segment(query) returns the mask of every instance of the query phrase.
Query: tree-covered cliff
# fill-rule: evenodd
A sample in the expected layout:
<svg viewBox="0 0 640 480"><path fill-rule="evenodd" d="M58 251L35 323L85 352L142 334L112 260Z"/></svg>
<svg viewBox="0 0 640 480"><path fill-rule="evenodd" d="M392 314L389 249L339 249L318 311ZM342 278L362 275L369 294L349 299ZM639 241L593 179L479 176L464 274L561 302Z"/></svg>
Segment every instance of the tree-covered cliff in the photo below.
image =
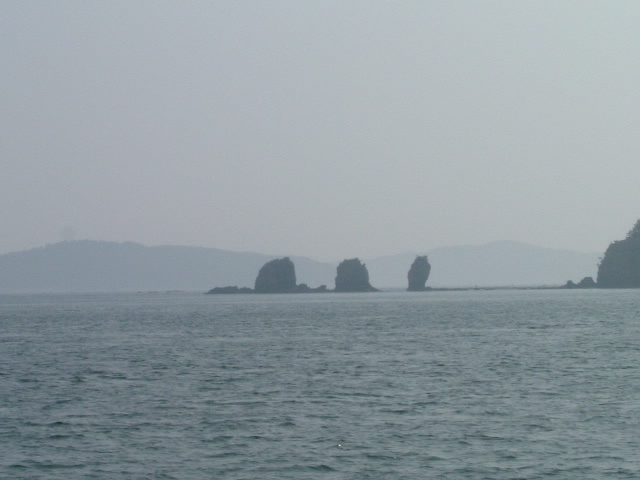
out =
<svg viewBox="0 0 640 480"><path fill-rule="evenodd" d="M620 240L612 242L607 249L601 262L598 267L597 282L598 287L603 288L640 288L640 220L638 220L634 226L629 232L624 240Z"/></svg>

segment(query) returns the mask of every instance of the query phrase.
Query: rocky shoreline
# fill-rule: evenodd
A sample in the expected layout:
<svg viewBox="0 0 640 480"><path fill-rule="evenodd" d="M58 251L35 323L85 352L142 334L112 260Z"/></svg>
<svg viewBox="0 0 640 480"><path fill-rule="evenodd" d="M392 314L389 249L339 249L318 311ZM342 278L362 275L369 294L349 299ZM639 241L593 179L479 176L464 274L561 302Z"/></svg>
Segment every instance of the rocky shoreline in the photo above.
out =
<svg viewBox="0 0 640 480"><path fill-rule="evenodd" d="M598 266L597 281L588 276L576 283L571 280L560 286L508 287L481 287L433 288L425 286L431 271L431 266L426 256L417 256L409 268L407 275L408 292L515 289L520 290L543 289L584 289L607 288L640 288L640 220L638 220L625 239L611 242ZM296 284L295 266L289 257L268 261L261 268L256 279L254 288L231 286L213 288L206 293L213 294L280 293L374 292L380 291L370 284L366 266L357 258L343 260L337 267L334 290L328 289L325 284L313 289L305 284Z"/></svg>
<svg viewBox="0 0 640 480"><path fill-rule="evenodd" d="M335 281L335 290L330 290L324 285L314 288L303 283L297 284L294 264L289 257L268 261L261 267L256 278L254 288L233 286L215 287L205 293L210 294L291 293L368 292L375 292L380 291L370 284L368 271L366 265L357 258L343 260L337 267ZM409 291L430 291L430 287L425 287L431 268L426 256L419 256L413 263L408 273Z"/></svg>

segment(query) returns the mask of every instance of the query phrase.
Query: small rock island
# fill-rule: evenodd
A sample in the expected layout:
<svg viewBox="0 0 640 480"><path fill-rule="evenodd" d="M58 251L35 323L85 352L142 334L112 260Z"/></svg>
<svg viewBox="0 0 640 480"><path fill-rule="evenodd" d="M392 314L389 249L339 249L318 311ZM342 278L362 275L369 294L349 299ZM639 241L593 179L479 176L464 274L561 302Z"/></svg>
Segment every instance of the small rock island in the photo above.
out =
<svg viewBox="0 0 640 480"><path fill-rule="evenodd" d="M407 276L408 278L408 286L407 291L420 292L429 290L429 288L425 286L430 273L431 267L426 256L417 256L411 266Z"/></svg>
<svg viewBox="0 0 640 480"><path fill-rule="evenodd" d="M205 293L210 294L233 294L256 293L265 293L269 294L278 293L320 293L328 291L325 285L315 288L311 288L304 283L297 285L296 280L295 268L294 264L288 256L283 258L271 260L263 265L260 269L255 281L254 289L246 287L240 288L236 286L216 287Z"/></svg>
<svg viewBox="0 0 640 480"><path fill-rule="evenodd" d="M366 266L357 258L343 260L337 267L337 275L335 279L335 292L374 292L379 291L373 287L369 282L369 275Z"/></svg>
<svg viewBox="0 0 640 480"><path fill-rule="evenodd" d="M261 268L255 281L255 293L291 293L295 291L296 287L296 277L294 264L288 256L284 258L272 260L264 264Z"/></svg>

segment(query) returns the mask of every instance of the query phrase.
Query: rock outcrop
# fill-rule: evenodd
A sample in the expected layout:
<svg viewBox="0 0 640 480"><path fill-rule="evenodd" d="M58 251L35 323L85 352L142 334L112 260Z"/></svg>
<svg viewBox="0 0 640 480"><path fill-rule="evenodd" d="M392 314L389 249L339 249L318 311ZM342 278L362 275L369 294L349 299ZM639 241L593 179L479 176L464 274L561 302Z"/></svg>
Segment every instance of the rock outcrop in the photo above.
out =
<svg viewBox="0 0 640 480"><path fill-rule="evenodd" d="M640 220L638 220L635 225L629 232L624 240L615 241L610 244L605 253L603 258L598 267L597 282L597 286L601 288L640 288Z"/></svg>
<svg viewBox="0 0 640 480"><path fill-rule="evenodd" d="M590 288L596 288L597 286L596 282L594 281L592 277L585 277L581 280L577 284L570 280L565 284L564 288L572 289L579 288L583 289Z"/></svg>
<svg viewBox="0 0 640 480"><path fill-rule="evenodd" d="M238 286L228 286L224 287L216 287L206 292L208 294L232 294L249 293L253 293L253 289L247 287L243 287L239 288Z"/></svg>
<svg viewBox="0 0 640 480"><path fill-rule="evenodd" d="M291 293L295 291L296 287L296 281L295 268L293 263L288 256L281 259L275 259L264 264L259 271L258 275L255 282L255 293Z"/></svg>
<svg viewBox="0 0 640 480"><path fill-rule="evenodd" d="M296 286L294 293L324 293L329 292L329 291L326 286L327 285L322 285L316 288L312 288L307 285L308 284L303 283Z"/></svg>
<svg viewBox="0 0 640 480"><path fill-rule="evenodd" d="M408 279L408 286L407 291L426 291L427 289L425 285L430 274L431 266L428 261L427 256L417 256L410 268L407 275Z"/></svg>
<svg viewBox="0 0 640 480"><path fill-rule="evenodd" d="M337 275L335 281L335 292L373 292L377 291L369 282L369 275L366 266L357 258L352 259L345 259L337 266Z"/></svg>

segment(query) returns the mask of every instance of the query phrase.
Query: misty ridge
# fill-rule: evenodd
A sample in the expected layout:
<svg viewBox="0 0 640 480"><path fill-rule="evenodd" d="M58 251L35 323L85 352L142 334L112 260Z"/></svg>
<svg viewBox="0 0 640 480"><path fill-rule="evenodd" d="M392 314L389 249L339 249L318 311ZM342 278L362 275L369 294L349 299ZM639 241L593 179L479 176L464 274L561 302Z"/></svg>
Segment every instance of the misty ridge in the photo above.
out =
<svg viewBox="0 0 640 480"><path fill-rule="evenodd" d="M283 256L224 250L214 248L181 246L145 246L131 242L114 242L86 240L60 242L29 250L0 255L0 293L65 292L116 292L180 290L191 291L206 291L215 286L232 285L249 286L254 284L257 273L265 263ZM569 279L595 275L600 254L538 247L518 242L500 241L481 245L442 247L426 252L431 266L428 285L432 287L562 286ZM407 271L417 256L413 252L362 260L368 270L371 284L382 289L407 289ZM298 281L313 286L326 285L333 289L337 263L322 262L303 256L288 256L294 263Z"/></svg>

